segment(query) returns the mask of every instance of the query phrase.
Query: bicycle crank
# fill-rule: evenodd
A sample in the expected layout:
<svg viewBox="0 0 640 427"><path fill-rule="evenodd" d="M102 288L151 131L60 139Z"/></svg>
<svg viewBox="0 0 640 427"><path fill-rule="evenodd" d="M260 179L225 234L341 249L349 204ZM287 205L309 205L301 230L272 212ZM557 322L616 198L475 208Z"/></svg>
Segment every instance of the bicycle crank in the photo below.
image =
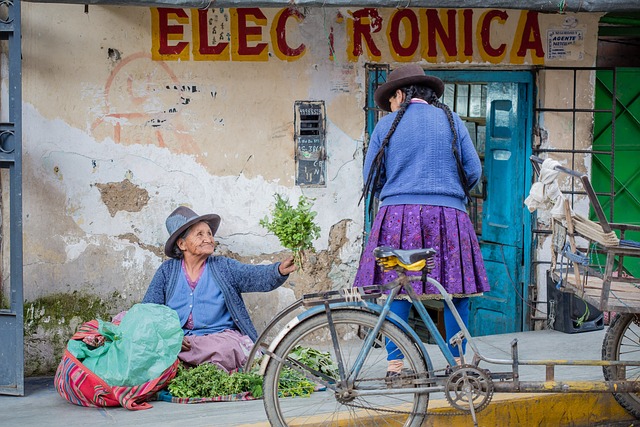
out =
<svg viewBox="0 0 640 427"><path fill-rule="evenodd" d="M461 410L474 413L483 409L489 404L492 398L494 391L493 381L485 370L476 367L471 365L461 365L452 367L453 371L445 383L445 396L450 405L455 408Z"/></svg>

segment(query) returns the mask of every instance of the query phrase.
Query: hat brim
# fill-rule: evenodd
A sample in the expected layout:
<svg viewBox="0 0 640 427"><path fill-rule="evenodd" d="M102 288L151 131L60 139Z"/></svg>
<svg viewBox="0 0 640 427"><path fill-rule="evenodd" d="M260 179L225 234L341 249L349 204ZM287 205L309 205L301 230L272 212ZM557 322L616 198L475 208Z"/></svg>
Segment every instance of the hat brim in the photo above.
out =
<svg viewBox="0 0 640 427"><path fill-rule="evenodd" d="M444 84L442 80L434 76L423 75L419 76L413 76L409 76L384 83L375 90L374 97L375 103L382 109L390 112L391 110L389 99L396 90L406 86L417 85L427 86L431 88L439 99L444 92Z"/></svg>
<svg viewBox="0 0 640 427"><path fill-rule="evenodd" d="M168 257L175 258L173 253L173 249L177 241L181 234L194 224L202 221L207 222L212 232L212 235L215 235L220 223L220 216L216 214L208 214L193 218L180 227L170 236L165 245L164 252Z"/></svg>

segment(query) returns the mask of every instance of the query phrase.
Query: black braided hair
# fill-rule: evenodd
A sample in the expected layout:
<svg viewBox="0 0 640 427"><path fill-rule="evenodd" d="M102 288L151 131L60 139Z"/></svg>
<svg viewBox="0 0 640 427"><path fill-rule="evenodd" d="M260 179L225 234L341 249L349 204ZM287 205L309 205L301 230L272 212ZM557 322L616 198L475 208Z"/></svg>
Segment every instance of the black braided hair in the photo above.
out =
<svg viewBox="0 0 640 427"><path fill-rule="evenodd" d="M401 105L387 134L383 140L379 149L372 163L359 203L368 193L368 206L371 206L371 202L373 201L374 195L380 184L381 178L383 174L381 173L384 164L385 150L398 124L406 111L415 92L415 86L410 86L401 89L405 96L403 103Z"/></svg>
<svg viewBox="0 0 640 427"><path fill-rule="evenodd" d="M466 197L470 202L471 199L470 190L468 184L468 179L467 179L457 145L458 140L458 136L452 112L447 105L439 101L434 93L433 96L428 102L433 105L441 109L446 113L453 136L452 145L452 151L456 162L458 175L464 192Z"/></svg>
<svg viewBox="0 0 640 427"><path fill-rule="evenodd" d="M368 194L368 206L370 206L383 174L384 159L385 149L410 103L412 98L418 98L424 100L445 112L447 116L453 136L452 145L452 151L456 162L458 174L466 196L470 201L470 195L468 187L468 182L457 147L457 143L458 137L452 112L447 105L439 101L437 96L433 90L428 86L416 85L400 88L405 96L404 102L401 104L396 116L374 159L364 186L360 201Z"/></svg>

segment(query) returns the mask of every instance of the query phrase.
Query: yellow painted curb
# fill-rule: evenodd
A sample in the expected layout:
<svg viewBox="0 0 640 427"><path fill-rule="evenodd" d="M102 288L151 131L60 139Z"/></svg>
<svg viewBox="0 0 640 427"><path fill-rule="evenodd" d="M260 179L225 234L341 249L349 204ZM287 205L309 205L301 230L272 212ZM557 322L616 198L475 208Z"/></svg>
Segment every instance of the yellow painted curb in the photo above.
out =
<svg viewBox="0 0 640 427"><path fill-rule="evenodd" d="M629 421L630 427L635 419L618 404L610 393L555 393L551 394L539 393L501 393L494 396L489 406L477 414L478 426L483 427L571 426L576 427L582 427ZM446 400L432 400L429 404L429 411L443 415L429 415L422 427L472 427L473 423L470 415L446 415L457 411L450 406ZM248 427L269 427L269 423L265 421L244 425ZM378 426L375 420L369 420L362 425ZM307 420L311 425L313 420Z"/></svg>
<svg viewBox="0 0 640 427"><path fill-rule="evenodd" d="M528 394L515 393L511 394L503 393L494 396L490 405L482 411L477 414L478 427L539 426L587 426L599 424L606 422L611 423L627 421L635 421L634 417L621 407L610 393L555 393L551 394L533 393ZM442 427L473 426L471 416L448 416L444 415L455 411L443 399L429 403L429 410L435 412L442 412L442 416L430 416L422 426L426 427Z"/></svg>

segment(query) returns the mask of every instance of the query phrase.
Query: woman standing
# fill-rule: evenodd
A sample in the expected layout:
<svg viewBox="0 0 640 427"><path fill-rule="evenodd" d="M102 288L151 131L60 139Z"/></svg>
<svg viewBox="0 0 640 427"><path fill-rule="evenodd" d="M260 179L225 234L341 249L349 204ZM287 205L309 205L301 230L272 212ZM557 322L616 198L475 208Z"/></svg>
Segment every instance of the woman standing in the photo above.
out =
<svg viewBox="0 0 640 427"><path fill-rule="evenodd" d="M477 183L481 175L481 163L467 130L459 116L438 100L444 92L444 84L439 78L425 75L420 65L410 64L399 68L390 73L387 82L379 87L374 94L376 105L391 113L381 118L373 131L365 160L363 197L372 199L374 195L380 199L380 208L375 217L366 247L361 258L354 286L389 283L398 276L394 271L384 272L376 265L372 250L383 245L401 249L433 248L437 251L434 270L430 274L452 295L454 303L464 322L468 324L469 308L468 298L490 290L480 249L473 225L466 211L470 191ZM403 356L390 341L387 345L388 376L397 375L403 368ZM411 304L402 293L392 304L391 310L403 319L408 320ZM418 281L413 283L414 291L424 299L442 298L435 287ZM446 303L444 313L447 344L460 329ZM459 350L448 344L455 358L459 357Z"/></svg>

